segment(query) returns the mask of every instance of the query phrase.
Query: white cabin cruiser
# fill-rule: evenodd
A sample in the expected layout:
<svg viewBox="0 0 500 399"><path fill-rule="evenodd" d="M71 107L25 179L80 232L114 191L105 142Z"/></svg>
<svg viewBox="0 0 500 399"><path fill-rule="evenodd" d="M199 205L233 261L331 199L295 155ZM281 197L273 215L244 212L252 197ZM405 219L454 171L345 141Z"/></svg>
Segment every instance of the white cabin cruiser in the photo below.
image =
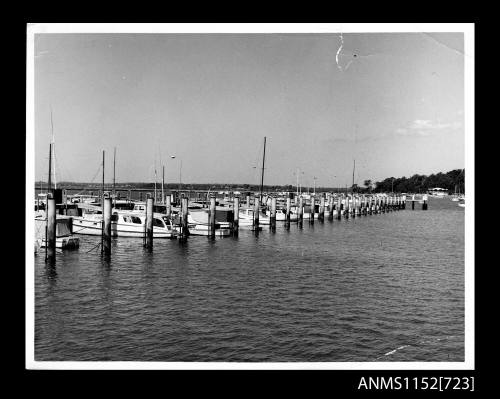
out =
<svg viewBox="0 0 500 399"><path fill-rule="evenodd" d="M113 210L111 218L111 233L112 237L133 237L142 238L145 234L145 229L146 215L132 212ZM102 213L87 213L80 217L73 217L73 233L77 234L98 235L102 235ZM169 218L161 214L155 213L153 216L153 238L176 238L178 233Z"/></svg>

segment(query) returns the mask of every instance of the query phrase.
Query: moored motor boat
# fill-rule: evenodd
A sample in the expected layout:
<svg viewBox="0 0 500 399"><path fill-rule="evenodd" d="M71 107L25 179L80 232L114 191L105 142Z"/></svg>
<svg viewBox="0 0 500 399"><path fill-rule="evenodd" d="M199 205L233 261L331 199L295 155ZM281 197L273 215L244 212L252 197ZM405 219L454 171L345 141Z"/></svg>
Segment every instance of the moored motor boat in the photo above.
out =
<svg viewBox="0 0 500 399"><path fill-rule="evenodd" d="M286 209L277 209L276 212L276 221L286 221ZM297 221L298 217L297 214L291 211L290 212L290 221Z"/></svg>
<svg viewBox="0 0 500 399"><path fill-rule="evenodd" d="M241 226L248 225L252 225L253 227L254 210L251 208L241 208L239 211L239 225ZM270 225L270 220L269 216L268 216L262 212L259 212L259 225Z"/></svg>
<svg viewBox="0 0 500 399"><path fill-rule="evenodd" d="M188 229L190 235L199 235L206 236L210 235L210 231L209 216L208 211L204 209L194 210L189 211L188 215ZM231 227L230 222L220 222L216 220L215 225L215 235L222 237L229 236L231 233Z"/></svg>
<svg viewBox="0 0 500 399"><path fill-rule="evenodd" d="M146 215L138 213L115 210L111 217L111 233L112 237L132 237L143 238L145 234ZM102 235L102 213L88 213L80 217L73 217L73 231L75 234L98 235ZM155 213L153 216L153 238L176 238L178 233L171 221L166 215Z"/></svg>
<svg viewBox="0 0 500 399"><path fill-rule="evenodd" d="M56 215L56 240L55 247L61 249L75 249L79 248L79 238L74 236L72 230L72 219L73 218L61 215ZM44 211L40 211L36 213L35 220L35 244L34 248L36 253L39 248L46 248L46 236L47 218Z"/></svg>

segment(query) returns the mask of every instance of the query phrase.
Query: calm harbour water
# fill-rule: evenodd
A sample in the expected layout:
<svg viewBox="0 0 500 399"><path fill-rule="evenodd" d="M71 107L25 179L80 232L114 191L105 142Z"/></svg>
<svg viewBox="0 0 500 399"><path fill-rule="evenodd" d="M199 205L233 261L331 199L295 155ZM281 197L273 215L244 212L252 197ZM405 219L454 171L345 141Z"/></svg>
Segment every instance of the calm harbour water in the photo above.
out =
<svg viewBox="0 0 500 399"><path fill-rule="evenodd" d="M257 237L250 230L241 230L238 238L221 238L211 241L205 237L191 237L185 245L175 240L155 240L153 253L149 253L142 248L142 239L114 239L111 262L102 261L99 250L92 250L100 241L100 237L80 236L80 250L58 254L55 268L46 266L43 254L35 256L35 360L105 361L241 361L256 362L319 361L464 361L464 210L449 199L431 199L428 211L421 211L421 205L390 213L309 225L307 219L301 231L293 222L288 232L280 222L274 234L265 228Z"/></svg>

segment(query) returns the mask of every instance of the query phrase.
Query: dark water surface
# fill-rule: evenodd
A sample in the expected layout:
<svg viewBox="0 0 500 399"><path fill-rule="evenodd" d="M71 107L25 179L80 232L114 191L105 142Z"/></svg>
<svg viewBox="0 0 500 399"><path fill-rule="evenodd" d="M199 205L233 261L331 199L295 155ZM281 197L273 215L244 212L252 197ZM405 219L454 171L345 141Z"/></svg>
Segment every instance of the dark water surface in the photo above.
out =
<svg viewBox="0 0 500 399"><path fill-rule="evenodd" d="M256 237L252 231L241 230L238 238L221 238L211 241L205 237L192 237L183 246L176 240L156 240L153 253L144 251L141 239L115 239L110 263L101 259L100 252L92 248L99 243L100 237L80 236L80 250L58 254L56 268L46 267L43 255L35 257L35 360L197 361L464 361L464 209L448 199L431 199L428 211L420 211L422 205L391 213L309 225L306 220L301 231L294 223L288 232L279 222L275 234L266 229Z"/></svg>

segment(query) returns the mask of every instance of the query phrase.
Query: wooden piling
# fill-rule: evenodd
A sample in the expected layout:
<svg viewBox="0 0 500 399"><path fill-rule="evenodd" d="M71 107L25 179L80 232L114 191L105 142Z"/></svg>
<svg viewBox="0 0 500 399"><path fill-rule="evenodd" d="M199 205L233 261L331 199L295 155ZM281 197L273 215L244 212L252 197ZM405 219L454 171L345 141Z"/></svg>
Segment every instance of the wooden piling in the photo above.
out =
<svg viewBox="0 0 500 399"><path fill-rule="evenodd" d="M166 215L169 219L171 216L171 209L172 211L171 202L171 195L167 195L165 199L166 199Z"/></svg>
<svg viewBox="0 0 500 399"><path fill-rule="evenodd" d="M337 220L341 220L341 216L343 208L342 200L341 199L339 195L337 198Z"/></svg>
<svg viewBox="0 0 500 399"><path fill-rule="evenodd" d="M188 236L189 236L188 223L188 208L189 198L187 197L182 197L181 200L181 234L180 238L182 241L186 241Z"/></svg>
<svg viewBox="0 0 500 399"><path fill-rule="evenodd" d="M312 193L310 196L310 213L309 224L314 224L315 210L315 197Z"/></svg>
<svg viewBox="0 0 500 399"><path fill-rule="evenodd" d="M285 227L288 228L290 227L291 211L291 200L290 196L287 197L286 206L286 214L285 223Z"/></svg>
<svg viewBox="0 0 500 399"><path fill-rule="evenodd" d="M250 203L250 195L247 195L246 198L246 206L249 208L251 204Z"/></svg>
<svg viewBox="0 0 500 399"><path fill-rule="evenodd" d="M428 208L427 199L428 201L428 197L425 193L423 196L422 210L427 210Z"/></svg>
<svg viewBox="0 0 500 399"><path fill-rule="evenodd" d="M103 228L102 233L103 235L102 240L103 246L102 246L105 257L111 255L111 222L112 202L111 198L104 198L103 215Z"/></svg>
<svg viewBox="0 0 500 399"><path fill-rule="evenodd" d="M233 216L233 235L237 237L239 230L239 197L235 196L233 200L233 211L234 215Z"/></svg>
<svg viewBox="0 0 500 399"><path fill-rule="evenodd" d="M215 196L211 196L210 198L209 219L209 228L210 232L209 237L211 238L215 238L215 225L216 217L215 219L216 209L216 200Z"/></svg>
<svg viewBox="0 0 500 399"><path fill-rule="evenodd" d="M258 231L259 229L259 213L260 209L259 202L259 198L254 196L253 220L253 226L255 231Z"/></svg>
<svg viewBox="0 0 500 399"><path fill-rule="evenodd" d="M328 219L329 221L333 221L333 215L335 206L334 203L334 199L332 194L330 194L328 200L329 214Z"/></svg>
<svg viewBox="0 0 500 399"><path fill-rule="evenodd" d="M55 261L56 249L56 203L54 198L47 198L47 217L46 240L45 244L46 246L46 261L52 262Z"/></svg>
<svg viewBox="0 0 500 399"><path fill-rule="evenodd" d="M319 210L318 219L320 222L324 222L325 206L325 199L324 195L321 195L320 199L320 203Z"/></svg>
<svg viewBox="0 0 500 399"><path fill-rule="evenodd" d="M299 198L298 203L299 201L298 210L298 226L301 227L302 227L303 223L303 200L302 196L299 196Z"/></svg>
<svg viewBox="0 0 500 399"><path fill-rule="evenodd" d="M154 203L154 199L148 196L146 200L146 221L145 225L146 229L146 248L150 250L154 249L153 248L153 221Z"/></svg>
<svg viewBox="0 0 500 399"><path fill-rule="evenodd" d="M271 200L270 220L270 226L272 231L275 231L276 227L276 197L272 197Z"/></svg>

